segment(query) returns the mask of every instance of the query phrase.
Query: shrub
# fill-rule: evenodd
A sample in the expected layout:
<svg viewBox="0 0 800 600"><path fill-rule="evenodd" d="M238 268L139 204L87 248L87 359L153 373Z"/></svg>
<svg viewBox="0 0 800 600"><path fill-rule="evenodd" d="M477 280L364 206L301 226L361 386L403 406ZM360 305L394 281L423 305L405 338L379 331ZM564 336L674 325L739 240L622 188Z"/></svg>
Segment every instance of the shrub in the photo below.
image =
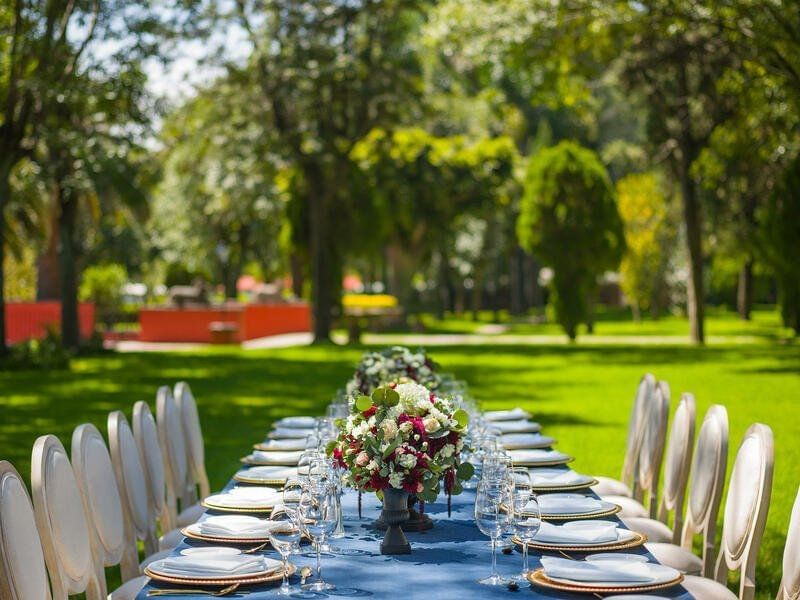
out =
<svg viewBox="0 0 800 600"><path fill-rule="evenodd" d="M94 265L84 270L79 293L81 301L94 301L98 317L109 329L116 316L122 311L122 289L128 278L125 267L119 264Z"/></svg>

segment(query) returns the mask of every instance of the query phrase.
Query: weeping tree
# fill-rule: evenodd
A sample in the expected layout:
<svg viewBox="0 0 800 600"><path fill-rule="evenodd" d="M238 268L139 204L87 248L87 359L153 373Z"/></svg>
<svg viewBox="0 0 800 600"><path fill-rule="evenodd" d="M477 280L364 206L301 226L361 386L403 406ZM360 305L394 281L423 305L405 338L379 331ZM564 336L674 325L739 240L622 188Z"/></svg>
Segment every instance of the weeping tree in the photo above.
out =
<svg viewBox="0 0 800 600"><path fill-rule="evenodd" d="M525 188L517 224L517 232L521 245L553 270L550 300L558 321L571 340L576 338L578 324L592 322L591 308L597 289L597 279L602 274L619 266L625 247L623 224L618 209L614 190L605 168L593 151L566 140L553 147L542 150L531 158L524 184Z"/></svg>

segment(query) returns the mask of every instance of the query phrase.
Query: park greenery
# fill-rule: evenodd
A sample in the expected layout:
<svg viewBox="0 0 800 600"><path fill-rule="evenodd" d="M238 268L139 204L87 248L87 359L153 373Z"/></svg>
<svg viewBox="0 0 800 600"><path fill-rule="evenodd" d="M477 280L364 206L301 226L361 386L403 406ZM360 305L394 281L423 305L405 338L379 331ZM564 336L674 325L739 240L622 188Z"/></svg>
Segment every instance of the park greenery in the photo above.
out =
<svg viewBox="0 0 800 600"><path fill-rule="evenodd" d="M704 342L706 304L730 304L747 320L755 302L778 303L786 325L800 330L800 197L800 11L795 3L778 0L541 1L537 0L275 0L132 2L121 0L3 0L0 14L0 314L7 299L59 298L63 345L78 348L78 298L112 301L115 292L99 289L121 272L152 287L204 278L235 297L237 279L245 272L271 281L290 274L294 294L312 301L314 339L327 342L340 312L343 274L357 271L368 286L395 294L408 314L506 309L521 316L547 299L567 334L574 338L579 324L592 325L600 276L616 271L634 315L686 313L692 341ZM160 98L148 81L148 64L169 64L198 41L204 49L195 69L208 75L183 94ZM542 290L539 275L545 266L553 275ZM0 317L0 348L5 349L4 319ZM96 266L116 265L112 271L90 271Z"/></svg>

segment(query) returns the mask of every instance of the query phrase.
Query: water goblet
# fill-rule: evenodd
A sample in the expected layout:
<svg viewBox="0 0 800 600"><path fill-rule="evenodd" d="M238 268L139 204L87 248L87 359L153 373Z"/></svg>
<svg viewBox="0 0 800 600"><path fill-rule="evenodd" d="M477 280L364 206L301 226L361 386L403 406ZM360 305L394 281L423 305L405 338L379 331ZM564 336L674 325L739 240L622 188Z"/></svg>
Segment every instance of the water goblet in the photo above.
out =
<svg viewBox="0 0 800 600"><path fill-rule="evenodd" d="M290 596L294 591L289 584L288 573L289 567L288 558L294 549L299 548L299 544L302 534L302 524L297 511L282 506L274 508L269 519L274 523L270 526L269 535L270 544L277 550L281 557L283 564L283 574L282 583L277 593L283 596Z"/></svg>
<svg viewBox="0 0 800 600"><path fill-rule="evenodd" d="M523 565L522 572L514 578L520 581L525 581L529 570L528 557L528 545L535 537L541 526L541 514L536 495L529 491L529 493L520 492L514 496L513 530L517 537L522 543L522 553Z"/></svg>
<svg viewBox="0 0 800 600"><path fill-rule="evenodd" d="M334 493L331 486L324 486L320 487L310 487L305 494L300 506L300 512L303 518L305 530L313 542L316 552L316 581L302 586L302 589L318 592L335 589L335 585L326 582L322 579L321 564L322 545L334 530L336 526L337 510Z"/></svg>
<svg viewBox="0 0 800 600"><path fill-rule="evenodd" d="M497 485L485 483L478 486L475 505L475 517L477 526L482 533L490 538L491 542L492 569L490 576L479 580L478 583L486 585L505 585L509 583L497 573L497 542L510 527L513 512L510 508L511 501L507 485L501 484Z"/></svg>

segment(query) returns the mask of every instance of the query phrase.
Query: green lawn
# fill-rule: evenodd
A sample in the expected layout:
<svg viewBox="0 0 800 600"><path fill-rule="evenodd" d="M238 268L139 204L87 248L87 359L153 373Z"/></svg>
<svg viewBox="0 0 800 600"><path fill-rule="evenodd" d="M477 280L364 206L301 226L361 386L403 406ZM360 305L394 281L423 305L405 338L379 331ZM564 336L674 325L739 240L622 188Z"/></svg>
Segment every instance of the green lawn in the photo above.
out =
<svg viewBox="0 0 800 600"><path fill-rule="evenodd" d="M701 349L683 345L499 346L438 347L431 350L444 369L466 380L487 408L519 405L532 410L547 432L559 439L559 448L576 455L575 468L585 472L618 475L622 458L630 403L640 375L647 370L670 382L674 399L684 389L696 393L700 420L708 405L720 402L728 407L731 429L731 460L744 430L756 420L769 424L774 429L776 446L775 477L771 512L759 560L758 583L760 598L774 597L779 580L784 534L800 478L800 422L797 404L800 397L800 347L790 342L774 343L720 344ZM0 373L3 415L0 421L0 457L10 459L27 477L31 444L42 433L56 433L68 446L72 428L80 422L91 421L104 428L107 411L120 408L128 413L136 399L154 400L156 386L184 379L190 383L199 402L206 443L208 470L214 487L222 486L237 467L238 459L251 443L262 438L273 419L288 414L318 413L347 378L364 348L313 347L279 350L247 351L224 349L185 353L109 355L75 360L71 372L34 372Z"/></svg>

